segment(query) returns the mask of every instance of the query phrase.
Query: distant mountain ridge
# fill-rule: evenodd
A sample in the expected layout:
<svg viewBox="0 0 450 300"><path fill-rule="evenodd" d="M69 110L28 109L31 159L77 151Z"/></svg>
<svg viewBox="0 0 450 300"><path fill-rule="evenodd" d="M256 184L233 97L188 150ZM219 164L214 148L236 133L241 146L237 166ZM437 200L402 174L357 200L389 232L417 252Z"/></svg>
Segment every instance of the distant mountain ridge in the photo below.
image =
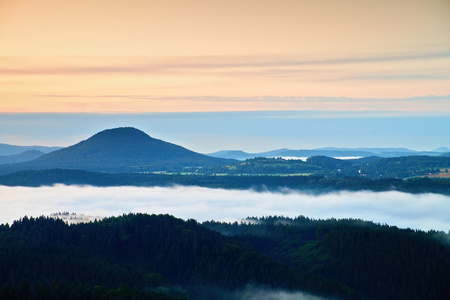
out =
<svg viewBox="0 0 450 300"><path fill-rule="evenodd" d="M120 127L122 128L108 129L100 132L87 139L69 147L54 151L29 162L20 163L0 166L0 174L4 174L24 170L49 169L55 168L74 169L102 172L148 172L172 169L180 171L187 167L192 167L216 165L225 165L236 161L211 157L191 151L183 147L156 139L137 129L130 127Z"/></svg>
<svg viewBox="0 0 450 300"><path fill-rule="evenodd" d="M450 152L450 148L446 147L442 147L438 148L434 150L433 151L433 152L437 152L444 153Z"/></svg>
<svg viewBox="0 0 450 300"><path fill-rule="evenodd" d="M435 156L443 155L443 153L450 152L450 148L442 147L432 151L417 151L405 148L349 148L323 147L325 148L307 149L298 149L298 150L282 148L282 149L256 153L249 153L239 150L224 150L212 153L208 153L207 155L215 157L243 160L259 157L290 157L305 158L315 156L340 157L366 157L375 156L387 158L390 157L396 157L416 155Z"/></svg>
<svg viewBox="0 0 450 300"><path fill-rule="evenodd" d="M42 152L37 150L29 150L19 154L11 155L0 156L0 165L3 164L7 164L16 163L34 160L35 159L45 154L45 153Z"/></svg>
<svg viewBox="0 0 450 300"><path fill-rule="evenodd" d="M5 156L21 154L21 153L32 150L36 150L44 153L48 153L57 150L62 149L62 147L57 147L37 146L23 146L0 143L0 156Z"/></svg>

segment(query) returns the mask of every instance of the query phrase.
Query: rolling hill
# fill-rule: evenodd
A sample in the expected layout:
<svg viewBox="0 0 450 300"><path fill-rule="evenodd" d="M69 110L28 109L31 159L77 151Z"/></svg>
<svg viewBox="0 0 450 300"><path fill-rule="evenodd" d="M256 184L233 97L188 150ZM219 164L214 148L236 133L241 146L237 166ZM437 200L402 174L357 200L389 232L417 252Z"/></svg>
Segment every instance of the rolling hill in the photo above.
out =
<svg viewBox="0 0 450 300"><path fill-rule="evenodd" d="M36 150L44 153L48 153L57 150L61 149L63 147L57 147L37 146L25 146L13 145L2 143L0 143L0 156L5 156L21 154L21 153L32 150Z"/></svg>
<svg viewBox="0 0 450 300"><path fill-rule="evenodd" d="M21 162L30 161L35 159L43 155L44 155L44 153L40 151L36 150L29 150L19 154L10 155L0 156L0 164L8 164Z"/></svg>
<svg viewBox="0 0 450 300"><path fill-rule="evenodd" d="M129 127L124 127L101 131L90 138L72 146L49 153L29 162L4 165L0 167L0 174L5 174L23 170L52 169L56 168L67 169L76 169L101 172L141 172L164 171L181 171L190 168L219 165L226 165L236 161L211 157L191 151L180 146L156 139L137 129Z"/></svg>

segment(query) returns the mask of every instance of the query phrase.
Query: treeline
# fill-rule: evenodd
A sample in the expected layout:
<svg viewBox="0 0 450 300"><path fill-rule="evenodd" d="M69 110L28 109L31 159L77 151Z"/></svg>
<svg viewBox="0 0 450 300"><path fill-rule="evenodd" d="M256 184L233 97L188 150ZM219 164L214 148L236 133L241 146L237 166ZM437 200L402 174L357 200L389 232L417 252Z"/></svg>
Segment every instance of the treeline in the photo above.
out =
<svg viewBox="0 0 450 300"><path fill-rule="evenodd" d="M405 180L390 178L373 180L363 177L329 177L322 175L298 176L224 176L202 175L158 174L128 173L100 173L76 170L51 169L53 170L42 170L26 171L0 176L0 185L11 186L30 186L34 187L46 185L62 184L71 185L116 186L170 186L179 185L231 189L253 189L259 191L265 190L276 191L285 188L314 193L323 193L346 190L353 191L365 190L376 191L398 191L410 193L435 193L450 195L450 180L436 178L418 177Z"/></svg>
<svg viewBox="0 0 450 300"><path fill-rule="evenodd" d="M99 285L93 286L80 283L77 284L73 283L54 282L50 284L36 284L32 287L30 283L25 281L19 285L11 286L6 284L0 287L0 299L35 300L51 299L72 300L77 300L81 299L88 300L122 300L126 299L133 300L179 300L188 299L185 297L173 296L158 292L141 290L124 285L114 289L107 289Z"/></svg>
<svg viewBox="0 0 450 300"><path fill-rule="evenodd" d="M426 232L404 229L357 220L313 220L303 217L292 219L281 217L267 217L265 218L253 218L240 223L205 222L203 225L226 235L231 236L251 245L255 250L296 268L338 281L370 299L448 299L450 294L450 234L432 231Z"/></svg>
<svg viewBox="0 0 450 300"><path fill-rule="evenodd" d="M183 286L181 296L197 295L193 299L201 299L190 286L207 287L216 291L217 300L225 292L244 289L247 284L255 284L271 288L282 288L288 290L303 290L322 295L331 295L346 299L359 298L354 292L341 284L318 275L298 269L281 261L275 260L250 248L240 241L211 230L192 220L185 221L166 215L129 214L121 217L113 217L97 222L69 226L62 221L44 217L36 218L24 218L10 225L0 225L0 293L12 296L23 293L34 295L45 293L52 295L60 288L67 294L72 294L71 290L85 289L87 294L95 294L98 285L106 295L121 292L120 287L129 287L130 294L145 291L155 292L164 291L173 296L176 286Z"/></svg>
<svg viewBox="0 0 450 300"><path fill-rule="evenodd" d="M450 157L416 156L409 156L386 158L374 157L370 157L358 159L342 160L318 156L307 159L307 163L322 167L322 174L330 176L364 176L368 178L374 179L382 177L387 178L405 178L429 175L439 173L441 169L450 170Z"/></svg>

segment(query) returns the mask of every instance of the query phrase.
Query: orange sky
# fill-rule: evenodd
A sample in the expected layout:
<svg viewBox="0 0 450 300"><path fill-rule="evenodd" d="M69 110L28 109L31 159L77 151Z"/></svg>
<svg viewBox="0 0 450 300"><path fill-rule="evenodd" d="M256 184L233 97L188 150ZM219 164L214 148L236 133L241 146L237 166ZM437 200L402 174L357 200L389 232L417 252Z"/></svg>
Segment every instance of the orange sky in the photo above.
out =
<svg viewBox="0 0 450 300"><path fill-rule="evenodd" d="M428 95L439 96L450 95L450 0L378 0L339 1L329 0L228 1L84 0L0 0L0 112L130 112L264 110L381 110L450 112L450 96L423 98ZM421 101L407 101L415 97L421 97Z"/></svg>

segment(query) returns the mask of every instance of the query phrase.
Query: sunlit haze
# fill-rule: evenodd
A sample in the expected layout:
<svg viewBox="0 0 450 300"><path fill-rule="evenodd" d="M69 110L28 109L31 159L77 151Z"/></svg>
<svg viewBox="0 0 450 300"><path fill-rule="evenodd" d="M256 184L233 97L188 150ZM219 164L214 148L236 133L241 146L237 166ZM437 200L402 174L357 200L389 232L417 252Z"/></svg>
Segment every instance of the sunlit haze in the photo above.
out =
<svg viewBox="0 0 450 300"><path fill-rule="evenodd" d="M211 111L300 110L442 112L448 114L450 110L450 2L446 0L346 1L285 0L281 1L178 1L32 0L2 0L0 6L0 112L166 112Z"/></svg>

